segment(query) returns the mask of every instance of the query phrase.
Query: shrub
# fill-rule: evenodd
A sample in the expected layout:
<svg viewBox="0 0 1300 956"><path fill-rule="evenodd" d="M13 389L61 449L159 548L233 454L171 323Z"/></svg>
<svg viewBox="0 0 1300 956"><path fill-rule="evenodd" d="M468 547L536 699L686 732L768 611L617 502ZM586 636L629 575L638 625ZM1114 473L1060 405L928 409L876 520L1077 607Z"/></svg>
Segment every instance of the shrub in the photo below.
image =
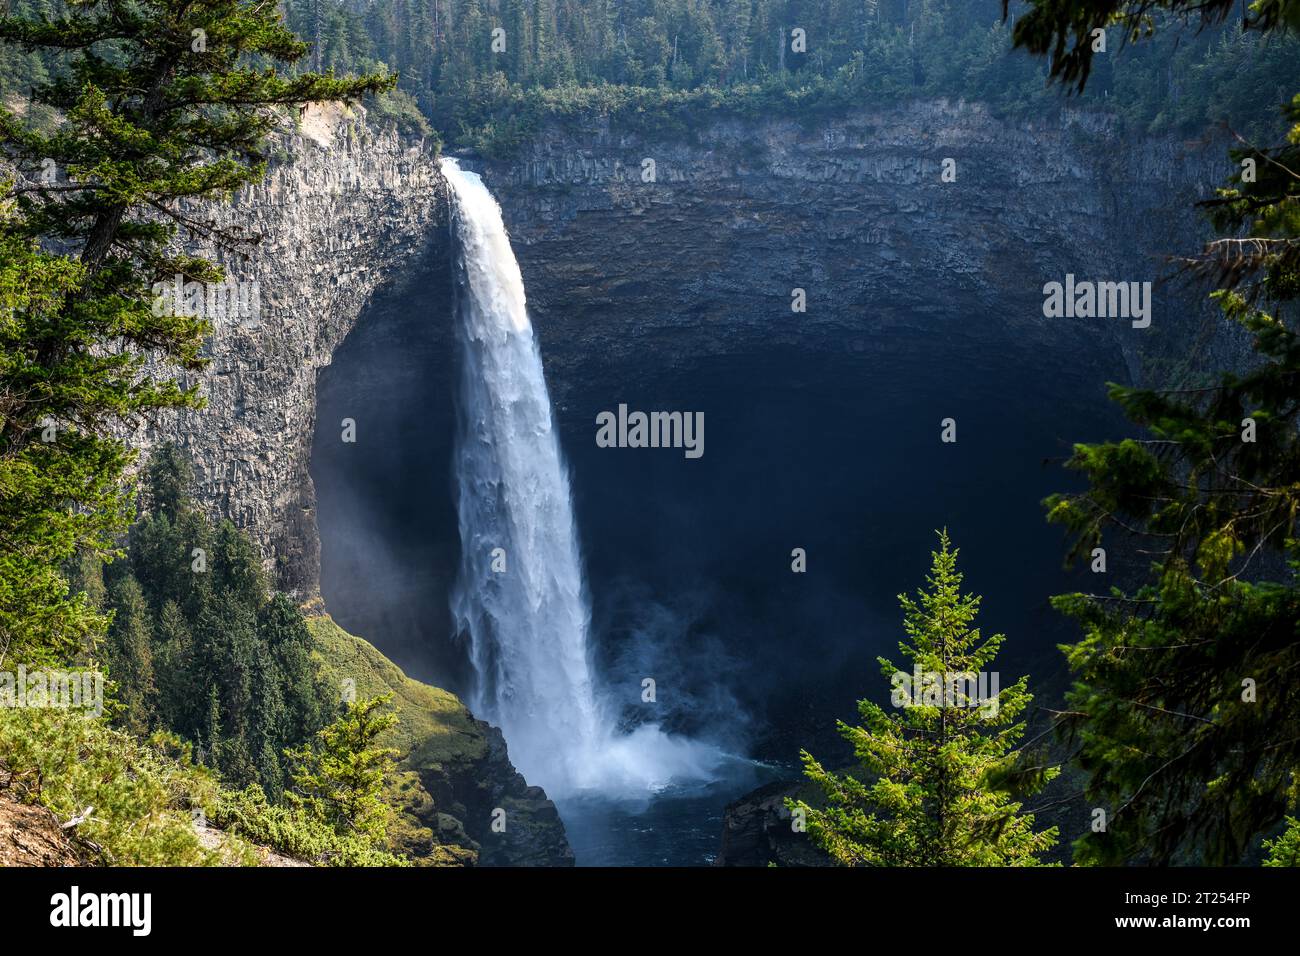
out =
<svg viewBox="0 0 1300 956"><path fill-rule="evenodd" d="M192 824L191 809L213 804L218 790L211 774L191 761L189 748L172 735L155 734L144 742L112 728L101 718L79 712L37 708L0 708L0 786L22 802L44 806L65 822L84 817L75 827L75 834L93 862L122 866L181 866L214 865L222 861L217 853L203 847Z"/></svg>
<svg viewBox="0 0 1300 956"><path fill-rule="evenodd" d="M410 861L376 848L367 837L359 833L342 834L304 807L271 804L259 786L254 784L241 791L223 791L210 818L212 823L228 832L257 844L268 846L290 856L314 863L338 866L410 866Z"/></svg>

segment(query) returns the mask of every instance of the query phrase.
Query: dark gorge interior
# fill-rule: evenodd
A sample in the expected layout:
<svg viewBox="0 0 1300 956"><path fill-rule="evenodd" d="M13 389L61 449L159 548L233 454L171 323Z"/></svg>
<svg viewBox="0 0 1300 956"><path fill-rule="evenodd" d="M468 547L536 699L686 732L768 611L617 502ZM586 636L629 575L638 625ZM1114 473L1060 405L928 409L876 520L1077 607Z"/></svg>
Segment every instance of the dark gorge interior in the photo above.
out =
<svg viewBox="0 0 1300 956"><path fill-rule="evenodd" d="M656 266L592 302L578 285L589 249L570 250L569 274L554 271L555 242L543 254L515 238L571 480L593 618L593 644L601 675L628 726L646 720L789 770L802 747L843 756L833 720L853 716L855 699L889 697L876 656L896 657L901 623L896 595L921 581L937 529L946 527L961 550L968 587L984 596L981 626L1009 636L999 663L1006 682L1028 672L1043 702L1055 703L1065 681L1058 645L1069 633L1046 596L1090 584L1085 573L1063 571L1063 535L1043 520L1042 497L1073 485L1061 464L1073 443L1124 433L1101 382L1129 380L1122 319L1047 320L1024 264L963 297L923 259L897 261L881 287L831 285L805 316L791 311L788 295L751 294L767 314L719 312L697 286L790 272L781 245L727 230L716 238L745 264L745 275L678 274L672 235L645 221L620 227L619 238ZM332 615L348 630L367 637L413 675L464 693L473 674L454 636L448 606L459 550L452 468L457 374L449 249L441 245L429 268L377 299L321 374L313 460L322 548L322 594ZM676 830L663 819L639 829L662 833L651 848L606 832L634 817L616 808L560 803L580 862L704 862L714 848L725 791L690 801ZM595 440L597 415L624 403L634 409L704 412L706 453L693 461L679 449L599 448ZM851 238L839 244L841 274L869 273L879 250ZM357 442L340 442L340 422L356 419ZM792 573L793 548L806 549L807 572ZM941 441L941 420L956 420L957 442ZM657 702L640 700L645 677L656 680ZM604 819L590 836L575 815ZM680 322L683 342L664 330Z"/></svg>
<svg viewBox="0 0 1300 956"><path fill-rule="evenodd" d="M868 912L922 927L959 904L1020 938L1267 927L1300 869L1300 10L1297 0L121 0L7 0L0 16L0 884L18 923L192 939L196 894L238 939L252 923L330 938L407 910L483 931L555 936L557 910L652 922L664 937L715 923L771 936L772 915L736 915L719 883L763 882L748 900L795 900L832 926Z"/></svg>

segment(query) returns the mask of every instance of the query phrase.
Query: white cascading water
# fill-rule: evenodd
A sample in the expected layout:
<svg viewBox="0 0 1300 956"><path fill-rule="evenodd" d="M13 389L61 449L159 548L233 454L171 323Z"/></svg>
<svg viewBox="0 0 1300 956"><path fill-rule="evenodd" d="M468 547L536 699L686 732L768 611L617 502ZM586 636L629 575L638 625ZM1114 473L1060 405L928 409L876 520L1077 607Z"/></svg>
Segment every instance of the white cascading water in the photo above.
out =
<svg viewBox="0 0 1300 956"><path fill-rule="evenodd" d="M524 285L497 204L479 177L444 157L441 168L451 188L458 250L457 311L463 361L456 468L462 561L451 604L457 631L467 637L477 681L471 708L503 730L513 762L530 782L543 785L553 796L590 792L618 795L658 790L675 780L708 780L726 756L710 745L664 733L656 725L644 724L629 734L617 734L607 718L588 651L590 617L567 472L561 456L540 354L526 310Z"/></svg>

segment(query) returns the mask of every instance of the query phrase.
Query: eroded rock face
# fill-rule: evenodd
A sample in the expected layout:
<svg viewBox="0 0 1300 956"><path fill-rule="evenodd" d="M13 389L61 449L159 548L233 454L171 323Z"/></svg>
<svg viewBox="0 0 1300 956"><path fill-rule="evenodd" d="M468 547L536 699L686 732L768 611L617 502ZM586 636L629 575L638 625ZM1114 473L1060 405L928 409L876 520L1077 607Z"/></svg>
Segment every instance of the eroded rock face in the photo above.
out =
<svg viewBox="0 0 1300 956"><path fill-rule="evenodd" d="M1098 114L1064 112L1036 123L999 119L978 104L919 102L806 121L728 119L702 125L688 136L622 133L605 122L543 132L513 161L473 161L499 200L521 266L554 400L562 407L579 389L619 391L703 356L741 354L755 342L792 349L901 354L941 338L969 362L984 362L989 348L1009 349L1038 368L1120 364L1136 382L1183 353L1190 335L1209 314L1195 290L1157 286L1151 329L1134 330L1126 320L1054 321L1042 317L1043 283L1066 278L1144 282L1168 273L1163 256L1196 248L1204 231L1187 197L1204 194L1230 173L1221 143L1128 137ZM200 500L253 534L280 586L306 600L319 593L319 545L309 464L316 412L316 373L385 289L386 308L402 307L402 289L445 289L448 262L444 187L432 152L337 111L312 111L263 185L247 189L223 215L265 236L249 261L228 264L232 276L260 283L260 325L218 320L202 385L208 408L163 420L136 441L176 440L194 459ZM471 818L516 799L547 813L547 801L513 772L502 748L490 774L477 765L420 773L439 804L461 806ZM752 859L780 813L773 793L733 810L728 825ZM546 839L528 839L505 855L514 861L562 859L568 849L539 816ZM1224 363L1242 352L1240 341L1221 334L1201 346L1205 363ZM807 311L792 311L795 290L803 290ZM945 159L954 159L955 182L944 181Z"/></svg>
<svg viewBox="0 0 1300 956"><path fill-rule="evenodd" d="M807 866L827 866L832 864L830 857L812 844L806 833L793 829L791 812L784 806L787 798L807 798L806 786L800 781L775 781L746 794L726 807L719 851L713 865L722 867Z"/></svg>
<svg viewBox="0 0 1300 956"><path fill-rule="evenodd" d="M1069 273L1092 280L1155 280L1169 272L1163 256L1196 250L1203 227L1187 196L1205 194L1230 173L1222 144L1124 136L1104 115L1066 112L1043 122L1002 121L977 103L918 102L819 120L718 121L690 136L666 140L626 134L597 122L578 132L553 130L538 138L517 161L483 163L486 180L504 208L558 402L574 387L592 385L583 357L599 353L607 366L654 370L704 354L742 352L755 337L790 348L886 351L913 347L916 336L964 339L976 354L991 328L1011 328L1029 360L1049 364L1086 360L1087 354L1118 350L1135 379L1154 355L1178 353L1168 342L1206 315L1198 295L1157 285L1153 328L1138 331L1122 320L1044 320L1042 286ZM807 312L791 311L795 289L805 290ZM954 160L955 181L944 182L944 159ZM635 362L652 349L653 361Z"/></svg>
<svg viewBox="0 0 1300 956"><path fill-rule="evenodd" d="M193 248L225 264L229 278L257 285L261 314L252 320L217 317L207 351L212 361L201 378L206 409L164 417L132 438L138 447L169 439L183 446L194 461L197 497L216 515L228 517L255 537L281 589L306 597L316 593L319 562L313 488L308 466L315 413L316 371L326 364L378 287L405 283L428 261L440 232L435 228L444 210L435 155L425 147L367 127L362 114L311 107L294 134L283 137L280 156L264 182L241 191L231 204L216 209L221 222L240 226L263 237L248 261L233 261L201 242Z"/></svg>
<svg viewBox="0 0 1300 956"><path fill-rule="evenodd" d="M572 866L575 859L557 810L542 788L529 785L509 761L506 744L500 730L482 721L474 721L487 743L486 754L478 758L422 762L418 751L411 762L436 806L458 827L463 820L464 832L477 848L479 866ZM456 842L456 836L447 836L447 842ZM448 829L446 822L441 823L441 830Z"/></svg>
<svg viewBox="0 0 1300 956"><path fill-rule="evenodd" d="M1051 365L1118 351L1137 380L1148 363L1179 352L1189 326L1208 314L1188 290L1157 287L1152 328L1137 331L1121 320L1045 320L1041 285L1074 272L1079 278L1141 281L1165 275L1164 254L1194 248L1203 229L1187 202L1189 187L1205 192L1228 173L1221 144L1121 136L1104 116L1070 112L1036 123L1004 121L977 104L922 102L815 121L723 119L688 136L654 137L621 133L604 122L542 133L515 161L476 163L499 200L519 259L556 402L593 383L587 357L601 354L603 368L657 370L701 356L742 350L755 338L796 349L883 350L914 348L917 336L963 340L977 356L990 328L1012 329L1028 360ZM261 325L218 320L202 385L208 408L163 420L136 440L176 439L195 459L200 500L256 536L281 587L309 598L318 592L319 551L309 464L317 374L381 288L416 287L447 268L445 196L431 150L367 128L361 115L312 108L264 183L244 191L221 215L264 236L249 261L227 263L233 277L260 283ZM794 289L804 289L807 312L791 311ZM955 159L956 182L943 182L943 159ZM1207 352L1240 347L1225 337ZM654 160L655 180L645 181L645 160Z"/></svg>

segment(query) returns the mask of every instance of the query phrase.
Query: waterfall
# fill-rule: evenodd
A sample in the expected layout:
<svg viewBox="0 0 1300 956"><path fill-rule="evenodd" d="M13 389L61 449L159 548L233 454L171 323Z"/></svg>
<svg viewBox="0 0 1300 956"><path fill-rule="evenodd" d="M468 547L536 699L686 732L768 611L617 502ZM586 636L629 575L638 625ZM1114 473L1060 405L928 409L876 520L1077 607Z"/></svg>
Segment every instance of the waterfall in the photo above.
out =
<svg viewBox="0 0 1300 956"><path fill-rule="evenodd" d="M462 560L451 602L454 626L466 638L477 679L470 708L503 730L515 766L554 795L591 791L618 792L654 790L680 779L707 779L724 755L708 745L666 734L649 723L628 734L617 734L600 696L589 651L590 613L566 467L561 454L538 346L527 313L524 286L497 204L479 177L445 157L441 166L452 193L457 246L457 324L462 357L456 468Z"/></svg>

